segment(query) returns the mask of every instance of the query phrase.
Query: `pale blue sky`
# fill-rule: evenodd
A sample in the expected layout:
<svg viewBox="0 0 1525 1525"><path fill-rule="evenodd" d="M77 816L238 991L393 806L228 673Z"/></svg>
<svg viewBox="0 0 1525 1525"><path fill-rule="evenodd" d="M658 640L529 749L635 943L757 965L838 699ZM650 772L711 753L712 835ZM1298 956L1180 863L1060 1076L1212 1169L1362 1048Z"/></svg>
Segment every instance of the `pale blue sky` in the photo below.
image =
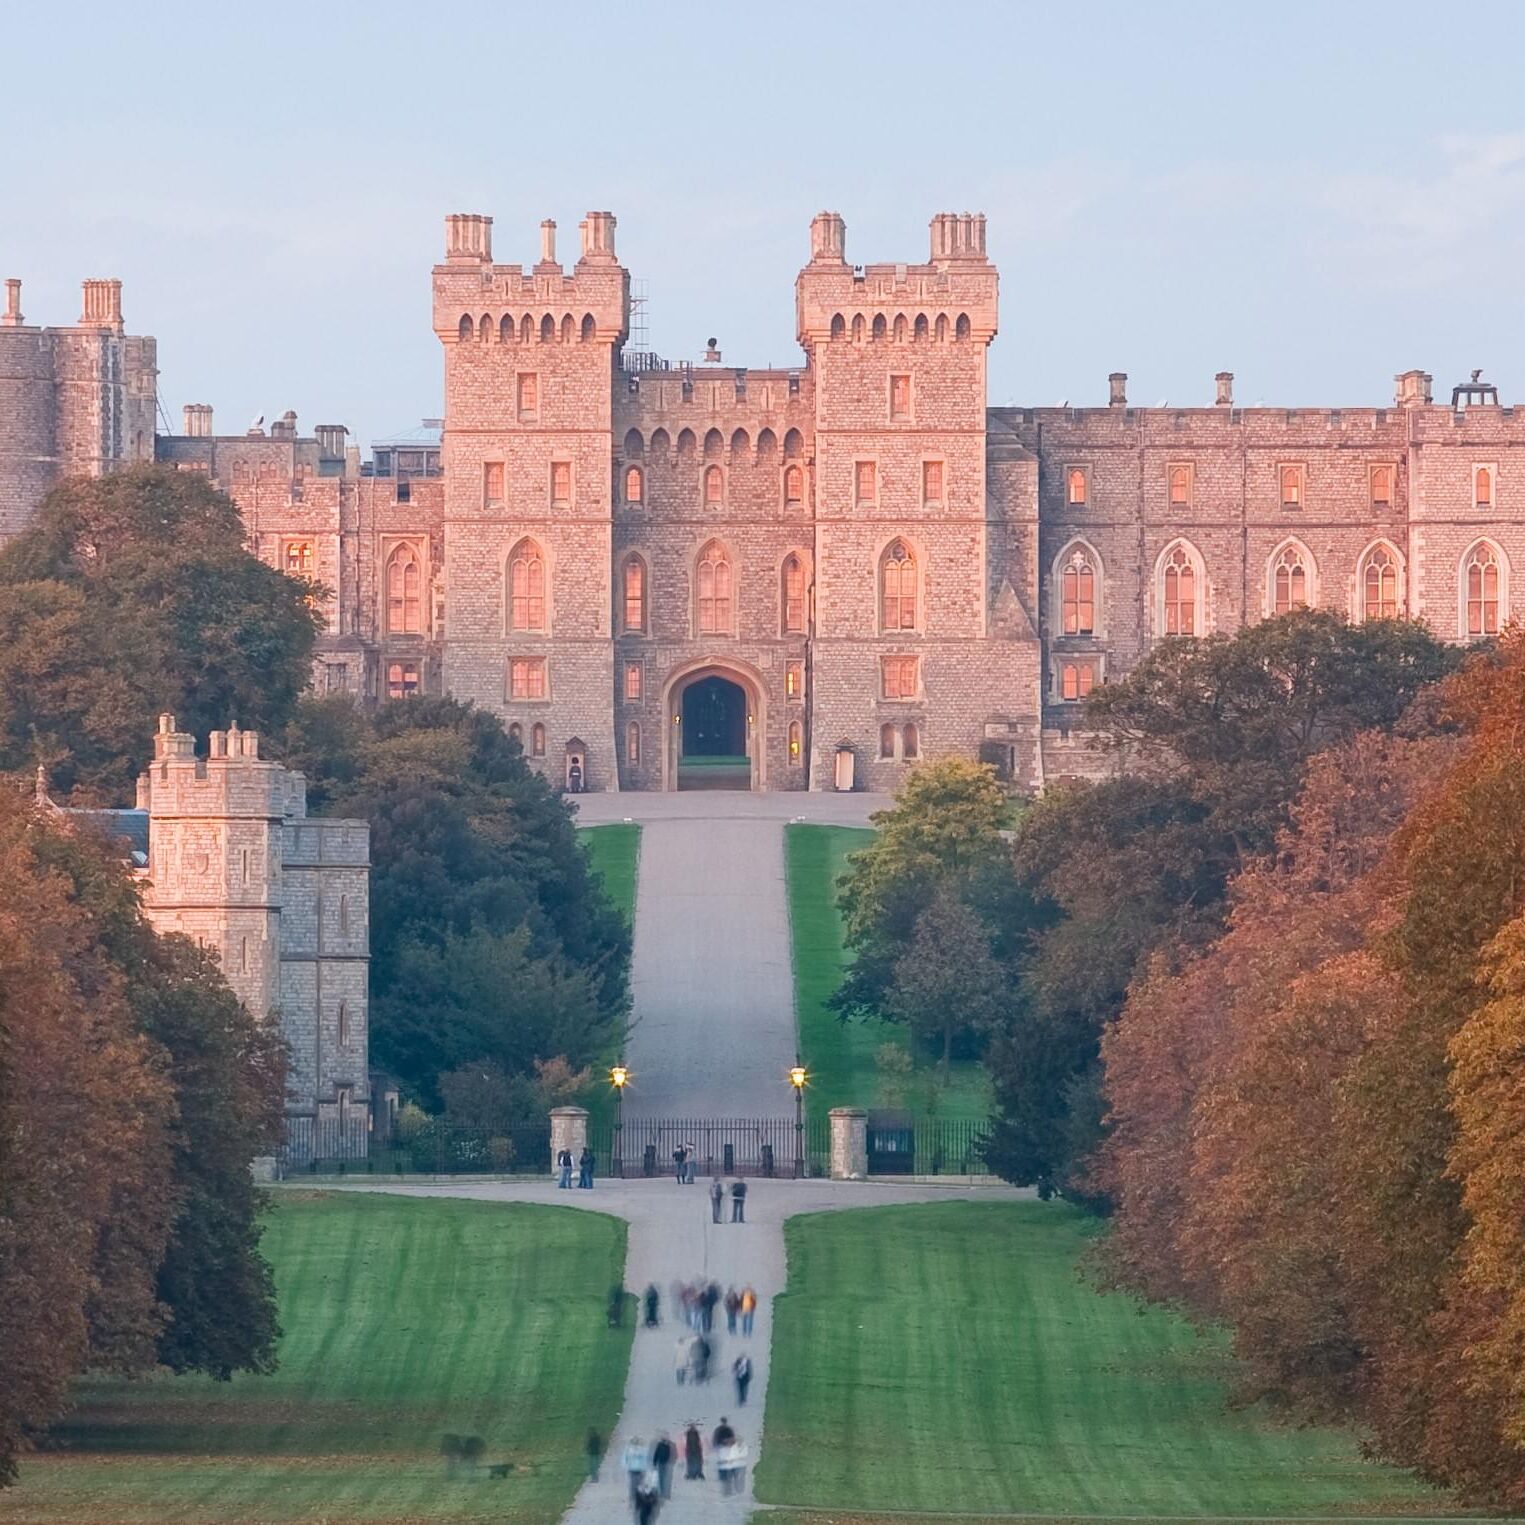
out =
<svg viewBox="0 0 1525 1525"><path fill-rule="evenodd" d="M1525 9L1506 5L981 3L561 4L168 5L8 7L0 122L0 275L23 276L29 321L74 322L84 275L121 276L129 328L159 337L162 403L177 428L183 401L214 403L220 432L295 408L302 426L346 421L364 444L440 410L440 354L429 324L429 276L450 210L491 213L498 261L534 260L539 219L555 216L568 262L589 207L616 211L621 259L649 284L652 346L674 358L693 357L713 332L732 364L796 363L791 286L817 209L841 210L854 262L923 260L935 210L984 210L1002 279L1002 323L989 366L991 402L1102 404L1108 370L1127 370L1134 402L1209 403L1215 370L1233 369L1241 403L1382 405L1399 369L1431 369L1438 393L1479 365L1511 401L1525 402L1525 120L1521 86Z"/></svg>

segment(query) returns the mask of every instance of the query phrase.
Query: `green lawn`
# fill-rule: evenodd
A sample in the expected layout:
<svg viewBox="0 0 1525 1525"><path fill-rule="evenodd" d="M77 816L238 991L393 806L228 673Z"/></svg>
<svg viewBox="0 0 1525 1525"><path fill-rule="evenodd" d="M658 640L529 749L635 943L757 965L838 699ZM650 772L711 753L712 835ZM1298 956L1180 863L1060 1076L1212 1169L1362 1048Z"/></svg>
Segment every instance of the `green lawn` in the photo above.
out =
<svg viewBox="0 0 1525 1525"><path fill-rule="evenodd" d="M1096 1222L1061 1204L955 1202L805 1216L786 1224L790 1288L775 1304L775 1331L766 1416L767 1446L756 1480L759 1499L868 1521L876 1511L1013 1512L1083 1517L1445 1514L1446 1500L1399 1472L1363 1460L1352 1437L1333 1430L1279 1427L1263 1410L1230 1407L1225 1341L1198 1333L1173 1314L1091 1289L1075 1266Z"/></svg>
<svg viewBox="0 0 1525 1525"><path fill-rule="evenodd" d="M579 829L578 836L588 854L591 867L602 878L607 894L624 915L628 924L633 922L640 835L640 827L635 824L618 823Z"/></svg>
<svg viewBox="0 0 1525 1525"><path fill-rule="evenodd" d="M977 1062L954 1062L947 1086L939 1085L936 1066L920 1059L902 1094L894 1093L876 1066L875 1055L887 1043L906 1048L909 1039L902 1025L878 1022L842 1024L826 1004L840 982L845 963L836 899L838 878L847 870L847 855L867 845L874 833L868 829L792 824L786 828L786 873L792 932L795 993L800 1052L811 1077L806 1102L812 1118L823 1118L830 1108L840 1106L896 1106L950 1120L984 1120L989 1110L987 1077Z"/></svg>
<svg viewBox="0 0 1525 1525"><path fill-rule="evenodd" d="M626 1227L614 1218L565 1209L353 1195L281 1192L264 1241L277 1275L284 1332L278 1373L221 1384L196 1377L88 1384L76 1414L55 1434L56 1449L23 1463L19 1487L0 1495L0 1520L41 1525L123 1525L127 1522L226 1522L494 1520L520 1525L557 1520L581 1480L583 1439L590 1423L607 1435L620 1405L631 1335L606 1329L607 1289L622 1277ZM512 1460L518 1469L506 1480L448 1479L436 1452L446 1431L483 1436L489 1461Z"/></svg>

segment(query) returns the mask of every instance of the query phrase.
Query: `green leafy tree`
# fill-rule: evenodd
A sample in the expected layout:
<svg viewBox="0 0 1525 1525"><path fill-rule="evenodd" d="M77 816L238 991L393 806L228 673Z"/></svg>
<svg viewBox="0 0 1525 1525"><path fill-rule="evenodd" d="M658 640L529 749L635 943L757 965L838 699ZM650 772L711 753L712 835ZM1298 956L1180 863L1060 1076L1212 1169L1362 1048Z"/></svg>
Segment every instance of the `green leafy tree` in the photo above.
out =
<svg viewBox="0 0 1525 1525"><path fill-rule="evenodd" d="M44 763L59 791L78 790L80 799L123 800L150 753L142 716L172 710L186 729L197 732L237 722L270 731L284 726L309 678L322 589L269 567L248 552L237 506L197 474L145 466L97 479L67 481L48 495L31 526L0 551L0 769L20 771Z"/></svg>

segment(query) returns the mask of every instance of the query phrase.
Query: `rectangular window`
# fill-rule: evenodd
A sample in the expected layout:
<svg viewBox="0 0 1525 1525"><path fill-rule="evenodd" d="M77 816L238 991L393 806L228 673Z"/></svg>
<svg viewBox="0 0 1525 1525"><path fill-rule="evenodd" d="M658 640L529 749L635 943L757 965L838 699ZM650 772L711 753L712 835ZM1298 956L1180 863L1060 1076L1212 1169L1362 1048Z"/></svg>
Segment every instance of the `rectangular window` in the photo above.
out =
<svg viewBox="0 0 1525 1525"><path fill-rule="evenodd" d="M640 765L640 729L637 723L633 722L628 725L626 735L626 743L627 763L633 766Z"/></svg>
<svg viewBox="0 0 1525 1525"><path fill-rule="evenodd" d="M419 669L416 663L392 662L388 669L388 697L395 700L409 697L419 692Z"/></svg>
<svg viewBox="0 0 1525 1525"><path fill-rule="evenodd" d="M886 699L908 699L916 697L918 690L918 658L913 657L887 657L882 660L882 697Z"/></svg>
<svg viewBox="0 0 1525 1525"><path fill-rule="evenodd" d="M551 496L553 506L565 507L569 505L571 500L571 486L572 470L570 462L558 461L551 464Z"/></svg>
<svg viewBox="0 0 1525 1525"><path fill-rule="evenodd" d="M499 504L503 501L504 491L504 462L485 462L484 471L484 502L489 505Z"/></svg>
<svg viewBox="0 0 1525 1525"><path fill-rule="evenodd" d="M1299 464L1287 464L1280 467L1279 472L1281 501L1283 508L1288 510L1299 509L1303 506L1304 496L1303 467Z"/></svg>
<svg viewBox="0 0 1525 1525"><path fill-rule="evenodd" d="M1061 664L1060 677L1060 697L1067 702L1075 702L1083 699L1091 693L1096 677L1096 663L1092 660L1067 660Z"/></svg>
<svg viewBox="0 0 1525 1525"><path fill-rule="evenodd" d="M284 571L289 575L304 577L310 577L314 570L314 546L312 540L294 540L285 542L282 563Z"/></svg>
<svg viewBox="0 0 1525 1525"><path fill-rule="evenodd" d="M937 504L944 501L944 463L940 460L923 462L923 502L929 504Z"/></svg>
<svg viewBox="0 0 1525 1525"><path fill-rule="evenodd" d="M544 699L546 695L546 666L544 658L535 657L513 658L510 663L510 699L531 701Z"/></svg>
<svg viewBox="0 0 1525 1525"><path fill-rule="evenodd" d="M538 416L538 375L534 373L520 373L517 378L517 408L519 420L523 422L534 421Z"/></svg>
<svg viewBox="0 0 1525 1525"><path fill-rule="evenodd" d="M877 481L876 464L872 461L857 461L855 468L855 487L856 501L861 504L875 503L877 497Z"/></svg>
<svg viewBox="0 0 1525 1525"><path fill-rule="evenodd" d="M348 691L348 665L343 663L330 663L325 666L326 691L330 693L342 693Z"/></svg>
<svg viewBox="0 0 1525 1525"><path fill-rule="evenodd" d="M636 702L642 699L642 665L636 661L625 665L624 674L624 697L627 702Z"/></svg>
<svg viewBox="0 0 1525 1525"><path fill-rule="evenodd" d="M796 700L803 697L804 683L804 664L799 661L791 661L786 663L785 672L785 689L787 698Z"/></svg>
<svg viewBox="0 0 1525 1525"><path fill-rule="evenodd" d="M892 421L909 420L911 412L911 379L909 375L890 375L889 382L890 417Z"/></svg>

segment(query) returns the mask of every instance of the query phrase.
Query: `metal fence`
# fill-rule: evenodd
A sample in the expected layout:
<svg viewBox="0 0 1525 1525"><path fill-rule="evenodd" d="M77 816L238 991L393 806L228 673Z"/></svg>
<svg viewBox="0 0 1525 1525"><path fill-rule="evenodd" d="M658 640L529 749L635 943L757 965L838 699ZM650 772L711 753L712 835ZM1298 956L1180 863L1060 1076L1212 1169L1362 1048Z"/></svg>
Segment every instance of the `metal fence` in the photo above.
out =
<svg viewBox="0 0 1525 1525"><path fill-rule="evenodd" d="M868 1124L868 1172L875 1176L984 1176L991 1173L983 1155L987 1128L983 1122L906 1120L879 1123L871 1112Z"/></svg>
<svg viewBox="0 0 1525 1525"><path fill-rule="evenodd" d="M636 1119L624 1121L622 1128L596 1128L589 1138L601 1171L627 1177L655 1176L674 1172L674 1152L681 1148L691 1153L695 1175L782 1177L825 1175L828 1167L829 1139L825 1125L809 1124L798 1132L793 1117L754 1119Z"/></svg>
<svg viewBox="0 0 1525 1525"><path fill-rule="evenodd" d="M353 1129L343 1130L325 1120L289 1119L280 1161L285 1175L418 1174L549 1174L551 1166L549 1123L492 1130L469 1130L431 1121L414 1131L381 1141Z"/></svg>

